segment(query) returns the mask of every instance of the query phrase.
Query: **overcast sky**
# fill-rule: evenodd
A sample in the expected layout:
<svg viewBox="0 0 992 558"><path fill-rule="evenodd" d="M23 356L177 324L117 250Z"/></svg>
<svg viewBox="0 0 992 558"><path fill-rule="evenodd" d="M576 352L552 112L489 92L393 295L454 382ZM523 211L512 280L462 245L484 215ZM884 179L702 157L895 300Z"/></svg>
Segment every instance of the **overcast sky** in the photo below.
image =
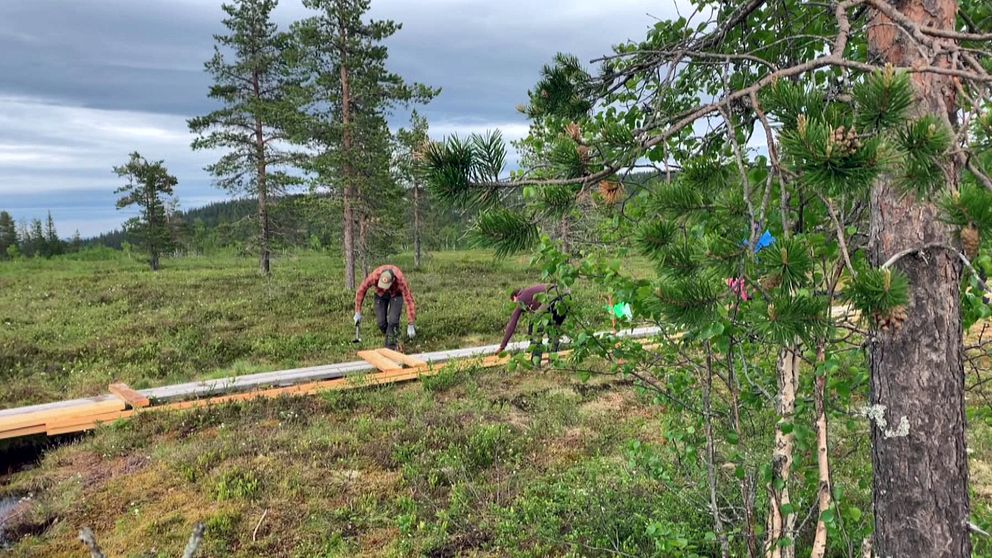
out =
<svg viewBox="0 0 992 558"><path fill-rule="evenodd" d="M120 183L110 170L136 149L149 159L163 159L179 180L177 191L181 208L193 208L225 197L202 169L216 154L190 151L186 118L208 112L212 106L206 95L210 81L202 66L213 50L212 34L223 32L220 0L6 0L0 2L0 183L0 206L20 220L43 216L50 210L63 237L78 229L84 237L116 228L128 215L115 210L113 190ZM526 101L526 91L535 84L540 68L561 50L587 60L608 52L613 43L641 39L657 19L675 16L674 0L373 0L372 16L402 21L403 29L390 40L390 69L409 79L442 88L442 94L422 111L430 121L432 137L498 128L511 139L526 132L526 122L514 107ZM299 0L282 0L275 16L281 28L307 14ZM402 124L403 115L396 115L394 124Z"/></svg>

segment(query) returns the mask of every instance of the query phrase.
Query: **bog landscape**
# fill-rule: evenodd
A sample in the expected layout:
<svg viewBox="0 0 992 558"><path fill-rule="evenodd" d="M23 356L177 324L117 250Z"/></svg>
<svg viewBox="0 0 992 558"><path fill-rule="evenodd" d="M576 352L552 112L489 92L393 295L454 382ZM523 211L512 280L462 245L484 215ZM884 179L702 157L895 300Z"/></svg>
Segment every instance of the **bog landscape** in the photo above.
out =
<svg viewBox="0 0 992 558"><path fill-rule="evenodd" d="M67 4L11 0L0 8L0 42L10 54L0 69L0 271L0 554L26 557L597 556L823 558L992 556L992 236L992 4L977 0L712 1L507 3L370 0L250 0Z"/></svg>

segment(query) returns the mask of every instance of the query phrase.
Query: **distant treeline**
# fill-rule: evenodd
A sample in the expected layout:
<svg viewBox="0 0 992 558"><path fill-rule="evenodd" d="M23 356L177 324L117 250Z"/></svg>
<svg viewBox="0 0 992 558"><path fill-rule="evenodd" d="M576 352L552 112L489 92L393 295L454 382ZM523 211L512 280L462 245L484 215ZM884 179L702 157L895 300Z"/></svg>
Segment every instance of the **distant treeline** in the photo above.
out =
<svg viewBox="0 0 992 558"><path fill-rule="evenodd" d="M39 219L17 223L7 211L0 211L0 260L7 260L22 257L43 257L47 258L66 253L76 252L83 248L84 243L77 231L69 240L61 239L58 235L54 220L50 212L44 222Z"/></svg>
<svg viewBox="0 0 992 558"><path fill-rule="evenodd" d="M174 255L207 254L218 250L234 248L250 253L255 245L257 230L257 202L253 199L236 199L212 203L205 206L171 213L169 219L176 248ZM298 194L284 197L271 208L274 233L274 248L340 249L341 244L341 201L327 196ZM127 231L120 229L82 239L77 231L70 239L59 238L52 214L44 221L37 219L17 223L7 211L0 211L0 259L23 257L50 257L95 247L105 247L117 250L127 249L132 242ZM458 211L429 207L423 223L425 250L438 250L460 248L466 245L464 233L468 220ZM389 245L380 247L381 252L396 252L410 248L412 217L401 220L404 224L399 227L391 226Z"/></svg>

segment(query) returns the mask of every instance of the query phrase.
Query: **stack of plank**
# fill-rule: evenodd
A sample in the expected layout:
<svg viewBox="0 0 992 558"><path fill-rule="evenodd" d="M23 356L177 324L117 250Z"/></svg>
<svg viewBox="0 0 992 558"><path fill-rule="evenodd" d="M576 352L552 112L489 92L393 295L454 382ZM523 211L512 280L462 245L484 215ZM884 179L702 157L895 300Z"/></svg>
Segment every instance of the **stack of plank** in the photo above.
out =
<svg viewBox="0 0 992 558"><path fill-rule="evenodd" d="M106 394L85 398L0 410L0 439L4 439L43 434L51 436L91 430L99 425L130 417L139 413L187 409L260 398L269 398L287 395L307 395L324 391L348 389L407 381L434 374L457 362L472 358L479 367L491 367L506 364L508 357L498 355L499 345L484 346L410 355L387 349L359 351L358 356L364 360L216 379L138 390L119 383L110 385ZM611 332L616 338L645 339L661 334L660 327L649 326ZM528 349L529 342L516 342L505 347L509 353Z"/></svg>
<svg viewBox="0 0 992 558"><path fill-rule="evenodd" d="M198 399L155 405L148 397L124 384L116 383L109 386L109 394L87 398L12 409L0 410L0 439L19 437L45 433L50 436L86 431L105 423L128 418L139 412L188 409L232 402L289 395L306 395L325 391L338 390L408 381L439 372L445 365L435 367L421 359L388 349L359 351L358 356L374 367L378 372L336 378ZM487 356L480 361L480 366L489 367L506 363L507 357Z"/></svg>
<svg viewBox="0 0 992 558"><path fill-rule="evenodd" d="M87 398L53 403L17 409L0 410L0 439L45 433L49 436L92 429L101 422L116 420L127 409L137 409L150 406L150 400L124 384L117 383L109 386L110 394Z"/></svg>

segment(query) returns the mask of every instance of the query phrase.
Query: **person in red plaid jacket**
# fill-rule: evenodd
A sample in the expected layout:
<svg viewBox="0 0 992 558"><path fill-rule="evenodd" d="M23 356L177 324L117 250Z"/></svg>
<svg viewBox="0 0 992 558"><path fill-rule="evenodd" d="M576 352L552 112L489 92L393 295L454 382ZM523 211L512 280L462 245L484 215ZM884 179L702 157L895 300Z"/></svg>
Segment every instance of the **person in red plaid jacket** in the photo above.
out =
<svg viewBox="0 0 992 558"><path fill-rule="evenodd" d="M414 297L407 281L399 268L392 265L383 265L372 271L363 281L356 292L354 321L357 327L362 321L362 307L367 291L374 288L374 309L378 327L385 336L385 343L387 348L396 350L400 318L404 302L406 303L408 323L407 334L409 338L415 337L415 318L416 314Z"/></svg>

